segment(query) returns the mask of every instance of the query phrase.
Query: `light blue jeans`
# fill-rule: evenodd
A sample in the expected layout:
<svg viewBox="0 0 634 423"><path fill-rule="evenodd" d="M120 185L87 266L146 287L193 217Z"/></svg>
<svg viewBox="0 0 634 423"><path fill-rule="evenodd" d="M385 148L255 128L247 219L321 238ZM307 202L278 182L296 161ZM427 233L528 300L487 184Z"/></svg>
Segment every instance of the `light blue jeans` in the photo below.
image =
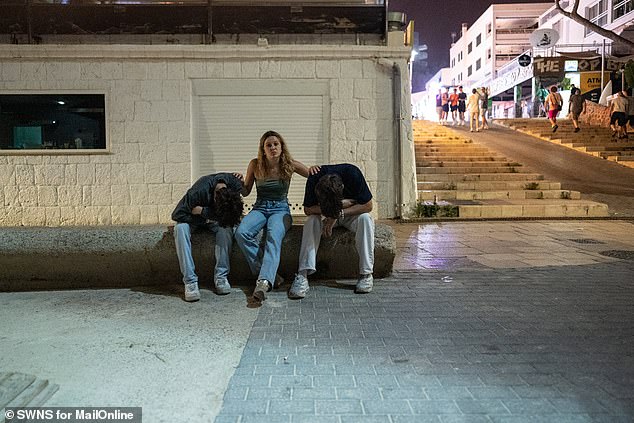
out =
<svg viewBox="0 0 634 423"><path fill-rule="evenodd" d="M238 245L243 253L252 273L258 275L258 279L264 279L273 284L279 266L282 242L292 223L288 201L257 200L252 209L243 219L236 231L235 237ZM265 243L263 252L260 251L260 238L257 234L266 226L263 236L265 236Z"/></svg>
<svg viewBox="0 0 634 423"><path fill-rule="evenodd" d="M375 225L370 213L364 213L359 215L345 217L343 220L338 220L334 227L342 226L355 233L355 245L359 258L359 275L373 274L374 260L374 235ZM322 234L323 220L322 216L314 215L310 215L304 224L299 259L299 271L306 271L309 275L316 272L316 258L320 243Z"/></svg>
<svg viewBox="0 0 634 423"><path fill-rule="evenodd" d="M198 282L198 278L195 272L195 267L192 255L191 240L191 227L189 223L176 223L174 230L175 244L181 272L183 276L183 281L185 284ZM203 228L208 228L216 235L215 250L215 262L214 281L220 279L227 279L230 269L230 254L232 246L234 228L229 227L225 228L220 226L216 223L198 227Z"/></svg>

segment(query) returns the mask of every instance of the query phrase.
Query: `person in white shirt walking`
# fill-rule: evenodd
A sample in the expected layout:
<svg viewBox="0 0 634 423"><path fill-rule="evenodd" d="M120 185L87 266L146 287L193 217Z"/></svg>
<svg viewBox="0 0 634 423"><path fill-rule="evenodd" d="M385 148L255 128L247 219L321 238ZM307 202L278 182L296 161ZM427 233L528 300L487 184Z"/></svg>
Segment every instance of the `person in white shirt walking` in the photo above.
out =
<svg viewBox="0 0 634 423"><path fill-rule="evenodd" d="M475 131L479 132L480 129L479 124L479 116L480 112L479 103L480 97L475 88L472 89L472 93L469 97L467 103L467 111L469 112L470 126L470 131L473 132L475 127Z"/></svg>

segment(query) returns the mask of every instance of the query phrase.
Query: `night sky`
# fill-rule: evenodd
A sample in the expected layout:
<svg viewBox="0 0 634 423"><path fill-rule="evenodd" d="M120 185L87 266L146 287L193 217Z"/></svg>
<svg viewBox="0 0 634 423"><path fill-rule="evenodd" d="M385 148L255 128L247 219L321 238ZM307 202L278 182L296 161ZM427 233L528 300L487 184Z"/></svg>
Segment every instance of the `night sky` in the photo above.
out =
<svg viewBox="0 0 634 423"><path fill-rule="evenodd" d="M420 43L428 45L429 61L429 72L431 76L441 68L449 66L449 49L452 41L450 33L455 32L459 38L462 23L467 22L470 27L491 4L524 3L548 3L548 0L535 1L527 0L497 0L493 1L477 0L389 0L389 10L406 12L409 20L415 20L415 30L419 33Z"/></svg>

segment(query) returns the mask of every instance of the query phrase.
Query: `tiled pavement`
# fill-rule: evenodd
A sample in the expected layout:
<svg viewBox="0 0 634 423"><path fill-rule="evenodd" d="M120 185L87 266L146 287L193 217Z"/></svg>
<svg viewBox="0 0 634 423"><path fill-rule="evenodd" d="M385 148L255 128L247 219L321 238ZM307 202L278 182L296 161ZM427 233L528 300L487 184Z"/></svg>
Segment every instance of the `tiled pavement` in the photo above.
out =
<svg viewBox="0 0 634 423"><path fill-rule="evenodd" d="M472 231L460 223L399 226L399 270L391 277L376 282L374 294L354 295L350 286L333 283L316 284L304 301L289 301L284 292L273 292L259 312L239 365L227 388L217 423L318 422L338 423L471 422L632 422L634 413L634 256L634 225L630 222L489 222ZM444 256L445 265L421 267L409 247L425 250L418 259L443 258L442 250L453 251L456 246L439 243L436 251L431 240L425 238L428 234L466 244L461 255ZM504 249L533 247L531 254L552 255L553 264L544 265L544 259L512 260L482 260L488 255L516 255L516 251ZM601 255L601 251L618 251L619 260Z"/></svg>

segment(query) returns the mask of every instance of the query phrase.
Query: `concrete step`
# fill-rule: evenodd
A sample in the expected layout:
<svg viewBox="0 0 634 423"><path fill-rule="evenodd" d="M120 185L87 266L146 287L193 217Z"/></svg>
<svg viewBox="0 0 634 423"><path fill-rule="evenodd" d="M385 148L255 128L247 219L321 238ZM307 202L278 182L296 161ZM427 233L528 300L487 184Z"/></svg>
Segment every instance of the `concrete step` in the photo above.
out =
<svg viewBox="0 0 634 423"><path fill-rule="evenodd" d="M515 200L518 199L533 199L537 200L546 199L580 200L581 196L579 192L567 190L518 190L496 191L455 190L420 190L418 193L418 200L445 200L449 201L454 200L484 200L507 199Z"/></svg>
<svg viewBox="0 0 634 423"><path fill-rule="evenodd" d="M441 167L416 167L417 174L443 174L447 173L452 174L476 174L489 173L510 174L521 173L524 171L521 165L517 164L513 165L492 167L485 167L481 166L475 167L447 167L449 166Z"/></svg>
<svg viewBox="0 0 634 423"><path fill-rule="evenodd" d="M414 138L415 144L418 145L428 145L451 146L456 146L473 145L474 143L472 140L463 138L454 140L442 139L429 140L427 139L420 139Z"/></svg>
<svg viewBox="0 0 634 423"><path fill-rule="evenodd" d="M454 167L473 168L477 167L484 168L506 167L515 166L516 168L520 164L508 161L484 161L480 160L476 161L438 160L421 160L420 163L417 159L417 166L426 167Z"/></svg>
<svg viewBox="0 0 634 423"><path fill-rule="evenodd" d="M458 204L458 216L462 218L498 218L521 217L537 218L558 217L603 217L608 216L608 207L604 204L590 201L580 200L575 201L551 199L545 199L541 200L485 200L479 201L479 204Z"/></svg>
<svg viewBox="0 0 634 423"><path fill-rule="evenodd" d="M607 128L592 126L583 126L580 132L574 133L570 123L561 124L557 132L553 134L550 128L549 123L539 119L526 120L499 120L495 122L546 141L562 145L595 157L611 160L629 167L630 160L617 161L614 157L624 153L634 151L634 143L623 140L616 140L612 138L612 131Z"/></svg>
<svg viewBox="0 0 634 423"><path fill-rule="evenodd" d="M446 146L415 146L415 153L426 152L437 152L441 153L458 155L467 154L482 154L495 155L495 153L483 147L473 146L457 146L459 147L452 146L450 147Z"/></svg>
<svg viewBox="0 0 634 423"><path fill-rule="evenodd" d="M458 160L462 158L472 158L478 160L482 160L487 161L493 159L502 159L506 160L506 158L488 150L477 151L473 149L466 150L458 156L453 152L441 151L435 151L435 149L416 150L417 155L443 158L452 159Z"/></svg>
<svg viewBox="0 0 634 423"><path fill-rule="evenodd" d="M584 151L591 152L614 151L634 151L634 145L626 145L628 146L611 144L610 145L596 146L591 146L575 147L578 148L582 148L586 150Z"/></svg>
<svg viewBox="0 0 634 423"><path fill-rule="evenodd" d="M420 182L468 182L491 181L528 181L543 180L543 175L532 173L490 173L456 174L448 173L444 174L436 173L431 173L427 174L419 173L416 178Z"/></svg>
<svg viewBox="0 0 634 423"><path fill-rule="evenodd" d="M455 163L459 162L480 163L508 163L509 159L499 156L485 156L481 155L477 156L458 156L445 154L429 153L423 154L416 154L415 158L417 163L428 162L448 162Z"/></svg>
<svg viewBox="0 0 634 423"><path fill-rule="evenodd" d="M531 172L519 163L513 162L475 143L469 138L461 137L462 142L457 143L455 138L450 139L452 130L445 130L447 140L430 139L424 140L420 135L423 131L415 131L416 141L415 145L417 169L418 209L421 216L429 217L492 218L502 218L523 217L530 218L607 216L607 206L599 203L583 201L579 192L561 189L561 184L557 182L545 181L543 175ZM563 130L558 136L560 141L565 142L577 135ZM417 122L414 127L434 126L429 124ZM546 123L541 131L547 132L550 126Z"/></svg>
<svg viewBox="0 0 634 423"><path fill-rule="evenodd" d="M539 180L532 181L489 181L467 182L418 182L417 185L418 190L464 190L487 191L523 190L561 190L561 183Z"/></svg>

